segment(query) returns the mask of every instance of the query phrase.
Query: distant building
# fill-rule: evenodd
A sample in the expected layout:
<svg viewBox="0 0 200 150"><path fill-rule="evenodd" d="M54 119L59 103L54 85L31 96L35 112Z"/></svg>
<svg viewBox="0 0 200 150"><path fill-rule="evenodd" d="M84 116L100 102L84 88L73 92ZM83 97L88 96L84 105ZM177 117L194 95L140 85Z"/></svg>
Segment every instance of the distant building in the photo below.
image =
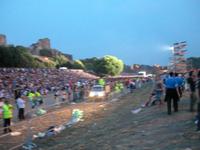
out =
<svg viewBox="0 0 200 150"><path fill-rule="evenodd" d="M31 54L40 56L40 50L44 49L51 50L52 56L60 55L64 55L69 61L73 61L73 56L69 54L64 54L58 50L56 49L51 48L51 46L50 39L48 38L42 38L44 39L39 39L38 42L32 44L29 48Z"/></svg>
<svg viewBox="0 0 200 150"><path fill-rule="evenodd" d="M6 40L6 36L2 34L0 34L0 45L4 45L4 47L7 43Z"/></svg>
<svg viewBox="0 0 200 150"><path fill-rule="evenodd" d="M40 54L40 50L45 49L51 49L50 39L46 38L42 39L39 39L37 43L33 43L30 47L30 52L34 55L39 55Z"/></svg>
<svg viewBox="0 0 200 150"><path fill-rule="evenodd" d="M39 47L39 48L44 49L51 49L50 39L46 38L42 39L39 39L38 43Z"/></svg>

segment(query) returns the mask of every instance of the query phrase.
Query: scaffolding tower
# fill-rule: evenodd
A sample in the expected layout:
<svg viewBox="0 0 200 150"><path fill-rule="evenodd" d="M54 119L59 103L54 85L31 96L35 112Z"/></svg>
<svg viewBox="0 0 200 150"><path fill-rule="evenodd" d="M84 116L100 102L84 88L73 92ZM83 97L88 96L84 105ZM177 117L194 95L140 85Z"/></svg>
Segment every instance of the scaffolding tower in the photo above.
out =
<svg viewBox="0 0 200 150"><path fill-rule="evenodd" d="M170 63L169 70L170 70L174 72L181 73L186 73L187 71L187 64L186 60L185 55L187 51L186 49L187 45L186 41L182 42L176 43L173 44L172 54L172 57L170 57Z"/></svg>

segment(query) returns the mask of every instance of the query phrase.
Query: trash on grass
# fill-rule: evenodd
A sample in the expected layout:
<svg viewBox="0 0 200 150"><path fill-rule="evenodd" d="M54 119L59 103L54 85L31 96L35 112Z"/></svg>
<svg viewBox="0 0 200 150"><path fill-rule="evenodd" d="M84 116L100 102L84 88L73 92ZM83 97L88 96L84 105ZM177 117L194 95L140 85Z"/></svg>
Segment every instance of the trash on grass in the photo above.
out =
<svg viewBox="0 0 200 150"><path fill-rule="evenodd" d="M29 144L24 144L22 147L23 149L28 150L32 150L33 148L37 148L37 145L33 143L27 143Z"/></svg>
<svg viewBox="0 0 200 150"><path fill-rule="evenodd" d="M56 134L55 131L55 126L51 126L47 129L46 133L46 137L47 135L48 137Z"/></svg>
<svg viewBox="0 0 200 150"><path fill-rule="evenodd" d="M17 136L21 135L21 132L11 132L10 135L13 136Z"/></svg>
<svg viewBox="0 0 200 150"><path fill-rule="evenodd" d="M66 129L66 127L62 125L61 125L57 127L55 127L54 131L57 133L59 133L65 129Z"/></svg>
<svg viewBox="0 0 200 150"><path fill-rule="evenodd" d="M134 114L140 113L139 112L143 109L141 108L137 108L137 109L130 111Z"/></svg>
<svg viewBox="0 0 200 150"><path fill-rule="evenodd" d="M141 107L144 107L142 108L146 107L146 104L142 104Z"/></svg>
<svg viewBox="0 0 200 150"><path fill-rule="evenodd" d="M38 108L36 112L36 115L39 116L46 114L48 112L46 110L39 108Z"/></svg>
<svg viewBox="0 0 200 150"><path fill-rule="evenodd" d="M115 98L111 100L111 102L115 102L119 100L118 98Z"/></svg>
<svg viewBox="0 0 200 150"><path fill-rule="evenodd" d="M51 126L45 131L47 132L40 132L36 135L33 135L33 139L38 138L42 138L49 137L61 132L62 131L66 128L65 126L61 125L57 127L53 126Z"/></svg>
<svg viewBox="0 0 200 150"><path fill-rule="evenodd" d="M70 126L69 127L74 124L80 121L83 121L82 117L83 119L83 111L82 111L78 109L73 109L72 114L72 116L70 120L66 125L66 126Z"/></svg>
<svg viewBox="0 0 200 150"><path fill-rule="evenodd" d="M39 138L41 138L45 137L46 134L42 132L39 132L38 135Z"/></svg>

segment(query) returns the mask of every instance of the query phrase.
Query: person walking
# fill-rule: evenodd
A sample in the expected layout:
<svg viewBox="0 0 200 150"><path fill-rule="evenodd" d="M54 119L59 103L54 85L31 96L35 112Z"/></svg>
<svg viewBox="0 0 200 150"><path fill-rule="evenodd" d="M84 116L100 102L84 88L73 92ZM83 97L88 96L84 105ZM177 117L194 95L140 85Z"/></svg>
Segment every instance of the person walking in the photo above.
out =
<svg viewBox="0 0 200 150"><path fill-rule="evenodd" d="M25 118L24 114L25 106L25 102L24 97L20 96L17 98L18 115L18 119L20 120L24 120Z"/></svg>
<svg viewBox="0 0 200 150"><path fill-rule="evenodd" d="M171 102L173 98L173 102L174 112L178 112L178 104L179 98L178 83L177 83L173 72L170 72L169 75L169 77L165 79L165 82L164 82L166 89L165 101L167 102L167 109L168 115L171 115Z"/></svg>
<svg viewBox="0 0 200 150"><path fill-rule="evenodd" d="M193 112L194 111L194 107L197 99L196 94L196 80L195 82L196 79L195 74L194 76L193 71L192 71L190 72L189 73L189 77L187 79L188 85L189 83L190 91L190 111Z"/></svg>
<svg viewBox="0 0 200 150"><path fill-rule="evenodd" d="M13 116L13 111L12 113L13 107L9 102L7 99L3 101L5 102L4 103L2 107L3 113L2 111L3 120L4 124L3 122L4 132L4 134L8 132L12 132L11 128L10 130L11 120Z"/></svg>

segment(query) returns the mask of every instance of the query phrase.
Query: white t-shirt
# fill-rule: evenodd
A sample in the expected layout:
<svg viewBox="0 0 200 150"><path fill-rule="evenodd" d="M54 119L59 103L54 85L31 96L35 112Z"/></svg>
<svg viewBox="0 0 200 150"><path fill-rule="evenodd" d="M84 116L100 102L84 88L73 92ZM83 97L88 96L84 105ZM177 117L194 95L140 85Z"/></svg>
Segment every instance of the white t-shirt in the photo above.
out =
<svg viewBox="0 0 200 150"><path fill-rule="evenodd" d="M25 108L25 101L23 99L19 98L17 100L17 104L18 108Z"/></svg>

